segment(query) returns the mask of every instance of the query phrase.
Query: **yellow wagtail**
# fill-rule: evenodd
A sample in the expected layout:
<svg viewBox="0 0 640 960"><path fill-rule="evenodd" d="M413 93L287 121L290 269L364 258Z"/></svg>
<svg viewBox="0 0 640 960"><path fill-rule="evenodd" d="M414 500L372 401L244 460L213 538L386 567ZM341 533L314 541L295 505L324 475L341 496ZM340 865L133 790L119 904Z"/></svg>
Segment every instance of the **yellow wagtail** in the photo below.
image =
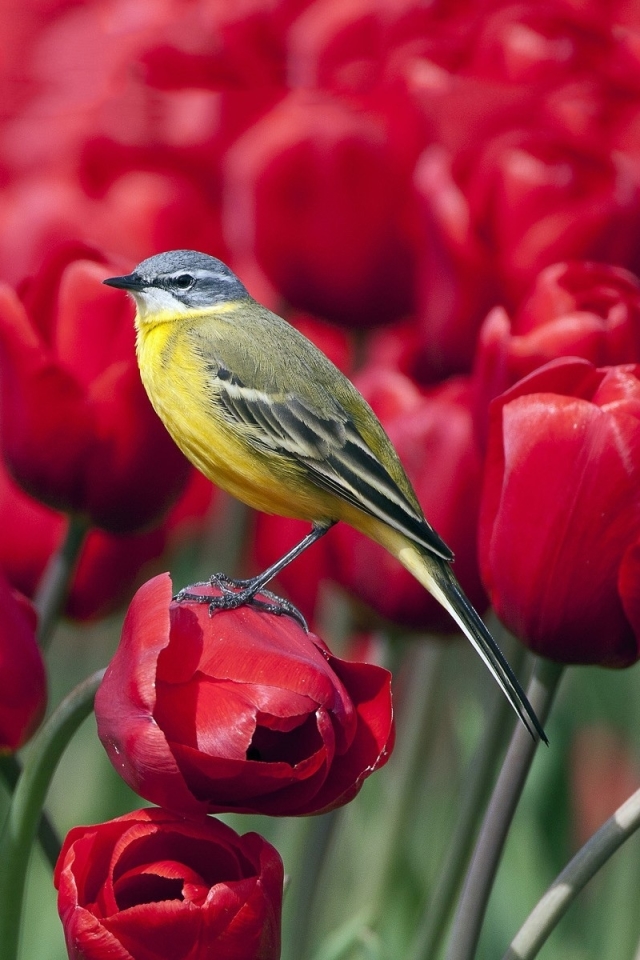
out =
<svg viewBox="0 0 640 960"><path fill-rule="evenodd" d="M257 510L308 520L313 529L298 545L264 572L250 581L233 581L221 574L211 580L223 589L220 598L180 591L177 598L209 603L211 607L229 609L250 602L276 574L341 519L388 549L448 611L479 653L531 734L546 742L544 731L502 652L461 589L451 569L452 552L429 525L394 448L371 408L353 385L307 338L251 297L238 277L223 262L199 252L180 250L156 255L140 263L130 275L105 280L106 284L129 291L136 302L136 346L141 377L154 408L183 452L210 480ZM269 610L300 616L293 606L270 595Z"/></svg>

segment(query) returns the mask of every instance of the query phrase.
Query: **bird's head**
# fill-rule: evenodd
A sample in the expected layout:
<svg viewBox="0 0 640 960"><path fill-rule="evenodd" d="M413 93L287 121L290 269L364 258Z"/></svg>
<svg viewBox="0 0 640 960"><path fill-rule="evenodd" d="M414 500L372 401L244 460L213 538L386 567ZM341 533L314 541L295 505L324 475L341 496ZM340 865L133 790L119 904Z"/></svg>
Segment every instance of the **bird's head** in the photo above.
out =
<svg viewBox="0 0 640 960"><path fill-rule="evenodd" d="M192 313L248 298L249 294L237 276L221 261L211 256L191 250L175 250L156 255L141 262L131 274L103 280L105 284L130 292L136 302L138 317L141 321L152 321L161 316L175 316Z"/></svg>

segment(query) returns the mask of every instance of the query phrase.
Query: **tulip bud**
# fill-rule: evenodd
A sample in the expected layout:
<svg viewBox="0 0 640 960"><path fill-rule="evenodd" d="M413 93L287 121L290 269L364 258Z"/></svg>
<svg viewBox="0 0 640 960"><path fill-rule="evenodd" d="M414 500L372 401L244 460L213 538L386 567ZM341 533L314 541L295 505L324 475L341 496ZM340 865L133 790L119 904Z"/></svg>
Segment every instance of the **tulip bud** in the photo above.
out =
<svg viewBox="0 0 640 960"><path fill-rule="evenodd" d="M276 850L255 832L240 836L220 821L205 817L187 820L160 809L142 809L102 824L72 828L64 843L53 878L58 891L58 908L64 930L70 960L102 960L106 955L134 960L173 960L177 957L207 956L222 960L279 960L283 872L283 864Z"/></svg>
<svg viewBox="0 0 640 960"><path fill-rule="evenodd" d="M519 382L492 403L480 523L480 559L483 578L498 616L532 651L558 662L625 667L640 657L640 367L629 365L598 369L585 360L569 359L552 362Z"/></svg>
<svg viewBox="0 0 640 960"><path fill-rule="evenodd" d="M137 793L151 801L185 814L228 811L294 815L322 812L346 803L356 795L365 779L388 759L394 742L389 672L376 666L336 659L318 637L306 632L291 616L279 616L247 606L210 615L207 604L171 602L171 581L166 574L145 583L134 596L124 623L121 641L96 697L95 709L99 735L116 770Z"/></svg>
<svg viewBox="0 0 640 960"><path fill-rule="evenodd" d="M63 252L23 289L22 301L7 287L0 288L0 412L2 419L3 451L11 473L27 492L57 510L87 514L95 525L112 532L133 532L158 521L183 489L191 469L153 411L139 379L134 348L132 308L101 282L110 271L92 259L76 259L76 251Z"/></svg>

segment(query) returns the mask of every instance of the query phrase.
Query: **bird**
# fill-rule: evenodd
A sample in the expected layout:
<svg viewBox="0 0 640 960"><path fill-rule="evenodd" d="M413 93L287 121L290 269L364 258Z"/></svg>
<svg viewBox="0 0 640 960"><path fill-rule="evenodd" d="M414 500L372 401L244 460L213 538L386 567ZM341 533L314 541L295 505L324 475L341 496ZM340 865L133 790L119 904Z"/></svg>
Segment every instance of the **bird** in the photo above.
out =
<svg viewBox="0 0 640 960"><path fill-rule="evenodd" d="M239 277L220 259L192 250L172 250L143 259L130 274L106 279L103 283L128 292L135 302L136 352L141 378L152 405L183 454L213 483L258 511L309 521L312 530L284 556L251 580L234 580L220 573L210 579L222 589L219 597L191 591L198 583L180 591L176 599L210 603L210 610L234 608L252 601L277 613L299 614L294 606L263 589L285 567L339 522L347 523L385 548L445 607L481 657L533 738L548 742L542 726L502 651L465 595L452 570L453 553L427 520L399 458L379 419L354 385L323 353L288 322L253 299Z"/></svg>

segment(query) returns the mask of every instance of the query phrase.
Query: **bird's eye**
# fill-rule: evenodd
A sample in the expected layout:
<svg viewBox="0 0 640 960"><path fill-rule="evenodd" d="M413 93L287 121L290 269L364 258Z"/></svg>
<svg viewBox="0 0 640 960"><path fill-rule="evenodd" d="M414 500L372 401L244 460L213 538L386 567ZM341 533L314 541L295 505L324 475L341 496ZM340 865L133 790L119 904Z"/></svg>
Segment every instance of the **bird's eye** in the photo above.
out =
<svg viewBox="0 0 640 960"><path fill-rule="evenodd" d="M191 287L194 283L194 279L191 275L187 274L183 274L176 277L172 280L173 285L179 289L185 291Z"/></svg>

